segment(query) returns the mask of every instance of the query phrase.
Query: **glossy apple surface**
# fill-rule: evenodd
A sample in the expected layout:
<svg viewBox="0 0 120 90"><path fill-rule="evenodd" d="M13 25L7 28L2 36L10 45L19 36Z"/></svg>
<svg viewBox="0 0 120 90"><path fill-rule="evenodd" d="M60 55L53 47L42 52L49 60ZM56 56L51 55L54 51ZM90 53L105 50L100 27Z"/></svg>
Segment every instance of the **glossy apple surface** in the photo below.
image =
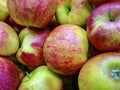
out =
<svg viewBox="0 0 120 90"><path fill-rule="evenodd" d="M6 23L5 23L1 21L0 24L0 55L3 56L9 56L15 54L17 52L19 45L19 39L17 34L13 28Z"/></svg>
<svg viewBox="0 0 120 90"><path fill-rule="evenodd" d="M81 26L84 26L86 23L89 16L91 12L91 8L87 0L61 0L60 3L57 8L56 13L56 17L57 21L61 24L73 24Z"/></svg>
<svg viewBox="0 0 120 90"><path fill-rule="evenodd" d="M104 51L115 50L120 49L120 11L119 13L120 9L120 2L112 2L104 4L97 8L93 10L93 11L90 16L88 20L87 27L87 31L88 37L91 43L96 49Z"/></svg>
<svg viewBox="0 0 120 90"><path fill-rule="evenodd" d="M17 66L8 59L6 58L0 57L0 90L17 90L17 88L19 85L22 77L21 74L20 74L18 69Z"/></svg>
<svg viewBox="0 0 120 90"><path fill-rule="evenodd" d="M16 56L17 58L22 64L33 67L36 67L40 65L45 64L43 57L43 48L44 42L47 36L48 36L50 32L51 31L46 28L42 29L42 30L34 28L32 28L26 27L28 28L24 28L19 34L19 36L21 43L21 45L17 52Z"/></svg>
<svg viewBox="0 0 120 90"><path fill-rule="evenodd" d="M40 66L33 70L31 73L24 77L18 89L19 90L63 90L63 84L62 79L59 77L60 76L50 70L47 66L43 65L44 66Z"/></svg>
<svg viewBox="0 0 120 90"><path fill-rule="evenodd" d="M78 80L78 82L79 90L119 90L120 88L120 84L119 86L120 82L120 53L112 52L106 52L108 53L103 53L96 56L90 59L84 64L79 73Z"/></svg>
<svg viewBox="0 0 120 90"><path fill-rule="evenodd" d="M58 0L8 0L7 3L8 10L11 17L16 23L24 26L28 26L40 28L45 27L51 20L55 13L56 8L58 3Z"/></svg>
<svg viewBox="0 0 120 90"><path fill-rule="evenodd" d="M86 31L82 28L76 25L64 24L66 25L61 25L53 29L52 31L46 39L43 48L43 53L44 59L49 68L57 73L64 75L72 75L77 73L82 65L86 62L87 58L88 48L88 40Z"/></svg>

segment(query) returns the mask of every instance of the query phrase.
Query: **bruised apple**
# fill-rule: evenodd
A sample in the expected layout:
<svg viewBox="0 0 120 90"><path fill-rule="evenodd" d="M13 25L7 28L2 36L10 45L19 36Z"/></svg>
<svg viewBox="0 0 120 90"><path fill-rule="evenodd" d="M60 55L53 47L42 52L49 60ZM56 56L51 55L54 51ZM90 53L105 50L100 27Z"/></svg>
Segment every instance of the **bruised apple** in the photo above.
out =
<svg viewBox="0 0 120 90"><path fill-rule="evenodd" d="M27 27L22 30L21 31L19 34L19 38L20 38L21 45L17 52L16 56L17 58L22 64L33 67L36 67L40 65L45 64L44 60L43 59L43 48L44 42L47 36L48 36L50 32L51 31L46 28L42 29L42 30L34 28Z"/></svg>
<svg viewBox="0 0 120 90"><path fill-rule="evenodd" d="M5 23L1 21L0 24L0 56L9 56L15 54L17 52L19 45L19 39L17 34L13 28L6 23Z"/></svg>
<svg viewBox="0 0 120 90"><path fill-rule="evenodd" d="M15 64L13 62L6 58L0 57L0 90L17 90L17 88L19 85L23 76L20 76L23 74L20 74L19 70Z"/></svg>
<svg viewBox="0 0 120 90"><path fill-rule="evenodd" d="M72 75L77 73L81 67L86 61L87 60L88 48L88 42L87 35L86 31L82 28L76 25L65 24L63 25L57 26L57 27L52 30L52 31L46 39L43 48L43 53L44 59L49 68L55 72L64 75Z"/></svg>
<svg viewBox="0 0 120 90"><path fill-rule="evenodd" d="M55 13L56 8L59 0L7 0L7 3L8 11L11 17L16 23L24 26L28 26L40 28L45 27L48 23L49 25L49 23L53 17Z"/></svg>
<svg viewBox="0 0 120 90"><path fill-rule="evenodd" d="M120 90L120 53L114 52L105 52L107 53L103 53L95 56L91 58L84 64L79 73L78 78L78 82L79 90Z"/></svg>

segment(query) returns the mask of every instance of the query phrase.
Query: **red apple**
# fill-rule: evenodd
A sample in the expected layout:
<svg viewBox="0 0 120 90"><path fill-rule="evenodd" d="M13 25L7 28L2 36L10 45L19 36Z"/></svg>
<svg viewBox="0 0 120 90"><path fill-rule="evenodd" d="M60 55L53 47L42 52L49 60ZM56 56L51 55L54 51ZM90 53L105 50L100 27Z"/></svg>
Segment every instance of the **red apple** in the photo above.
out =
<svg viewBox="0 0 120 90"><path fill-rule="evenodd" d="M119 13L120 9L120 2L109 2L111 3L107 3L102 5L95 9L94 9L89 18L87 24L87 29L88 37L91 43L96 49L104 51L115 50L120 49L120 11Z"/></svg>
<svg viewBox="0 0 120 90"><path fill-rule="evenodd" d="M43 48L44 42L47 36L48 36L50 32L51 31L46 28L42 29L42 30L34 28L32 28L26 27L28 28L24 28L19 34L20 39L21 43L21 45L17 52L16 56L17 58L22 64L33 67L36 67L40 65L45 64L44 60L43 59Z"/></svg>
<svg viewBox="0 0 120 90"><path fill-rule="evenodd" d="M21 79L21 73L20 75L19 70L15 64L10 61L10 60L6 58L0 57L0 90L17 90L18 85L19 86Z"/></svg>
<svg viewBox="0 0 120 90"><path fill-rule="evenodd" d="M86 61L87 60L88 48L88 42L87 35L86 31L82 28L76 25L65 24L63 25L57 26L57 27L53 29L49 36L46 39L43 48L43 53L44 59L49 68L55 72L59 74L66 75L73 75L77 73L81 67Z"/></svg>
<svg viewBox="0 0 120 90"><path fill-rule="evenodd" d="M51 20L55 13L56 8L59 0L7 0L7 5L9 13L12 19L18 24L25 26L29 26L41 28L41 27L45 27Z"/></svg>
<svg viewBox="0 0 120 90"><path fill-rule="evenodd" d="M116 2L114 1L120 1L120 0L88 0L90 4L96 7L97 7L105 3L110 2L114 2L112 1Z"/></svg>
<svg viewBox="0 0 120 90"><path fill-rule="evenodd" d="M17 52L19 45L19 39L17 34L13 28L9 25L8 24L1 21L0 24L0 56L9 56L15 54Z"/></svg>
<svg viewBox="0 0 120 90"><path fill-rule="evenodd" d="M78 82L79 90L120 90L120 53L114 52L107 52L105 53L104 53L97 55L92 58L91 58L84 64L79 73L78 78Z"/></svg>

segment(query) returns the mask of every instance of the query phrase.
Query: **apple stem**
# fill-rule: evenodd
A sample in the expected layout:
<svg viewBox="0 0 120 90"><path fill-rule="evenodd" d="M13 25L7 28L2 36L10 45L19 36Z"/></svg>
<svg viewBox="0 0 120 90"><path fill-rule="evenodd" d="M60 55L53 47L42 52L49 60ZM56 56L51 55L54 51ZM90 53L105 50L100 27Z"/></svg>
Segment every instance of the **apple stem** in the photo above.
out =
<svg viewBox="0 0 120 90"><path fill-rule="evenodd" d="M30 79L30 75L26 70L26 74L29 79Z"/></svg>
<svg viewBox="0 0 120 90"><path fill-rule="evenodd" d="M110 74L115 80L119 80L120 78L120 70L116 69L112 70L111 70Z"/></svg>

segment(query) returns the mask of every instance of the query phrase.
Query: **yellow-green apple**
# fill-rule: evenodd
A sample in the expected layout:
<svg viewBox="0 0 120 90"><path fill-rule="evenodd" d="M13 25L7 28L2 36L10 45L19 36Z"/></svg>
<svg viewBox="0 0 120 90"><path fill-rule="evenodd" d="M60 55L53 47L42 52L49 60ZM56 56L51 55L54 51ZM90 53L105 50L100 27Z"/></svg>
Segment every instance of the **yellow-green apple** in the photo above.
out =
<svg viewBox="0 0 120 90"><path fill-rule="evenodd" d="M88 40L86 31L82 28L76 25L66 24L62 25L60 25L53 29L49 35L46 39L44 43L43 49L43 53L44 59L49 68L53 71L59 74L64 75L73 75L77 73L81 67L86 61L87 60L88 48Z"/></svg>
<svg viewBox="0 0 120 90"><path fill-rule="evenodd" d="M58 6L56 10L56 17L57 21L61 24L73 24L81 26L84 26L86 23L89 16L91 12L91 7L88 2L87 0L60 0L60 4Z"/></svg>
<svg viewBox="0 0 120 90"><path fill-rule="evenodd" d="M36 67L40 65L45 64L44 60L43 59L43 48L44 42L47 36L49 35L50 31L49 29L45 28L41 30L41 29L27 27L22 30L21 31L19 34L21 45L17 52L16 56L17 58L22 64L33 67Z"/></svg>
<svg viewBox="0 0 120 90"><path fill-rule="evenodd" d="M62 80L59 76L59 75L50 70L46 65L41 65L43 66L39 66L32 71L31 73L27 75L23 78L21 83L18 89L19 90L63 90L63 84Z"/></svg>
<svg viewBox="0 0 120 90"><path fill-rule="evenodd" d="M116 2L114 1L120 1L120 0L88 0L90 4L94 6L95 8L105 3L110 2L114 2L112 1Z"/></svg>
<svg viewBox="0 0 120 90"><path fill-rule="evenodd" d="M0 56L9 56L15 54L17 52L19 45L19 39L17 34L13 28L6 23L5 24L2 20L0 23Z"/></svg>
<svg viewBox="0 0 120 90"><path fill-rule="evenodd" d="M120 53L114 52L105 52L107 53L103 53L95 56L91 58L84 64L79 73L78 78L78 82L79 90L120 90Z"/></svg>
<svg viewBox="0 0 120 90"><path fill-rule="evenodd" d="M9 15L7 7L7 0L0 0L0 21L4 21L6 18L7 20L7 18Z"/></svg>
<svg viewBox="0 0 120 90"><path fill-rule="evenodd" d="M110 3L106 3L100 6L95 9L94 9L89 18L87 24L87 31L88 37L91 43L95 48L99 50L106 51L120 49L120 22L120 2L108 2Z"/></svg>
<svg viewBox="0 0 120 90"><path fill-rule="evenodd" d="M0 57L0 90L17 90L18 87L22 79L22 75L21 77L22 73L21 75L20 72L16 65L11 61L9 59L2 57Z"/></svg>
<svg viewBox="0 0 120 90"><path fill-rule="evenodd" d="M56 8L58 3L58 0L7 0L7 3L8 11L12 19L18 24L25 26L30 26L40 28L45 27L51 20L55 13Z"/></svg>

